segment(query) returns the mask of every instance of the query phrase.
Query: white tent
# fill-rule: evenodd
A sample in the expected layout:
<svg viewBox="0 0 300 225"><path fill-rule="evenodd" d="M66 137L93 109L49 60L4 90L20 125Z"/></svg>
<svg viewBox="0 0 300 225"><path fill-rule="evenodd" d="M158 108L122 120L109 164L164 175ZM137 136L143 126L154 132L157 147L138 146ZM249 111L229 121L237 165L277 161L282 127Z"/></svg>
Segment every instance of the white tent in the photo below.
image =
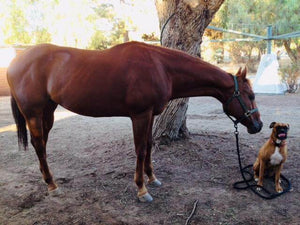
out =
<svg viewBox="0 0 300 225"><path fill-rule="evenodd" d="M281 78L278 74L279 65L276 54L267 54L262 56L253 85L253 89L255 93L270 94L284 94L284 93L287 89L286 90L286 85L281 82Z"/></svg>

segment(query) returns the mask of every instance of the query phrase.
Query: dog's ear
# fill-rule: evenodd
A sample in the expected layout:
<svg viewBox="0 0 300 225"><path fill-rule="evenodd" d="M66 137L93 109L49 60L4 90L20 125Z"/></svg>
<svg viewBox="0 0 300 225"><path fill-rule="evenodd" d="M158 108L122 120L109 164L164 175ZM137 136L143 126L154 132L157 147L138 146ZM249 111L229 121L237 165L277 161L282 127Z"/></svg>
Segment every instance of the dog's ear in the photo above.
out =
<svg viewBox="0 0 300 225"><path fill-rule="evenodd" d="M290 125L288 124L287 123L287 128L290 129Z"/></svg>
<svg viewBox="0 0 300 225"><path fill-rule="evenodd" d="M269 127L269 128L273 128L276 123L277 122L272 122Z"/></svg>

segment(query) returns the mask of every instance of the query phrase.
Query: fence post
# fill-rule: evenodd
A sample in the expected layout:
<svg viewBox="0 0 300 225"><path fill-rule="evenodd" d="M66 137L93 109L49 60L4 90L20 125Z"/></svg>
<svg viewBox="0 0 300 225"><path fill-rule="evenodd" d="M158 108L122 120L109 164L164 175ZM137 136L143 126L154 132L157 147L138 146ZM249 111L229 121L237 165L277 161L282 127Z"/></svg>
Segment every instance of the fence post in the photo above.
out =
<svg viewBox="0 0 300 225"><path fill-rule="evenodd" d="M267 54L271 54L272 44L272 27L273 26L269 25L267 27Z"/></svg>

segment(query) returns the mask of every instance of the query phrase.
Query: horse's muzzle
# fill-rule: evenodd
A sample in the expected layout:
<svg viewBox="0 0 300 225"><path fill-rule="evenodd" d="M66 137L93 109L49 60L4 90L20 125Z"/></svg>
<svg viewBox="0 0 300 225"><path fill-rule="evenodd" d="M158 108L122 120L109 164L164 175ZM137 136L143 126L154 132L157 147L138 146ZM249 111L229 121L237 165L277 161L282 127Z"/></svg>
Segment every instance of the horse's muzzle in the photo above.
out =
<svg viewBox="0 0 300 225"><path fill-rule="evenodd" d="M247 130L249 134L254 134L260 132L263 126L263 123L260 121L254 121L252 125L250 127L249 126Z"/></svg>

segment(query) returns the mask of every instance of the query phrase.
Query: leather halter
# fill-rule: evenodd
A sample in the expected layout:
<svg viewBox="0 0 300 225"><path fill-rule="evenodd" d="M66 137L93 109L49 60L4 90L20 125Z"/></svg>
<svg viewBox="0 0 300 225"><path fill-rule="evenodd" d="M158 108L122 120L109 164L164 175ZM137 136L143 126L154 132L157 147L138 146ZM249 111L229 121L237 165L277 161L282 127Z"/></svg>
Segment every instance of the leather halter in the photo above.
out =
<svg viewBox="0 0 300 225"><path fill-rule="evenodd" d="M249 110L243 100L240 93L238 84L237 77L232 75L234 82L234 92L232 96L233 97L230 97L224 106L224 111L227 116L232 120L235 125L236 125L242 121L243 120L248 118L254 113L258 111L258 108L256 108ZM238 119L234 119L232 116L231 117L227 111L229 105L235 98L238 100L244 112L244 115Z"/></svg>

